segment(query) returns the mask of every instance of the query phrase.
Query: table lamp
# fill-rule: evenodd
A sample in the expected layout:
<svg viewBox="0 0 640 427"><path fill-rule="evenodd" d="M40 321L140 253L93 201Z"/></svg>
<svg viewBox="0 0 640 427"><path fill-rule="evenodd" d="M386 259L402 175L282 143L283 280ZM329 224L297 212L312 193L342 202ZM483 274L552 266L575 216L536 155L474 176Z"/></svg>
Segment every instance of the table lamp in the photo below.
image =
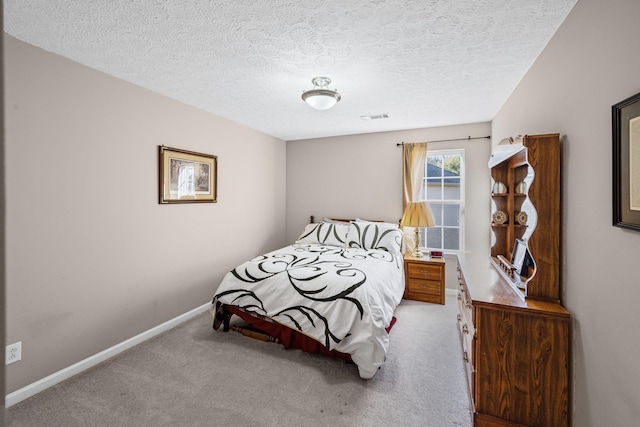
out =
<svg viewBox="0 0 640 427"><path fill-rule="evenodd" d="M401 222L401 226L415 227L415 247L411 255L414 257L422 257L424 253L420 250L419 227L430 227L436 225L436 223L432 213L427 203L423 201L419 202L409 202L406 207Z"/></svg>

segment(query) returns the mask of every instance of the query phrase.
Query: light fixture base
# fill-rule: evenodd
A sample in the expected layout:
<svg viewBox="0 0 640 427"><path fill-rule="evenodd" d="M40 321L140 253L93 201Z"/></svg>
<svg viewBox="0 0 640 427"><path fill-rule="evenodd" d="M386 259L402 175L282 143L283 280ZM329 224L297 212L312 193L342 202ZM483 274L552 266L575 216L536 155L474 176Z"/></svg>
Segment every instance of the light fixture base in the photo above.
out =
<svg viewBox="0 0 640 427"><path fill-rule="evenodd" d="M331 79L327 77L321 76L317 76L319 77L314 77L312 80L313 85L320 88L326 88L331 83Z"/></svg>
<svg viewBox="0 0 640 427"><path fill-rule="evenodd" d="M415 246L413 251L411 254L412 257L421 258L423 257L424 253L421 251L420 246L419 231L419 227L415 227Z"/></svg>
<svg viewBox="0 0 640 427"><path fill-rule="evenodd" d="M422 258L424 255L424 253L418 248L416 248L411 254L412 257L418 258Z"/></svg>

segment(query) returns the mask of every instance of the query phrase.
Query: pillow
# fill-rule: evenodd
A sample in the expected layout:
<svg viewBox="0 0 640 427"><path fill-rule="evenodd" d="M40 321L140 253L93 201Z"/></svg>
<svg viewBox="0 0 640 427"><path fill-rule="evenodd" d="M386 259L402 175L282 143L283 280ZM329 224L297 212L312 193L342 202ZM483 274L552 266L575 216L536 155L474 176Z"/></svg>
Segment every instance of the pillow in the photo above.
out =
<svg viewBox="0 0 640 427"><path fill-rule="evenodd" d="M327 223L338 224L343 224L348 225L348 222L336 220L330 218L324 217L323 220L323 222Z"/></svg>
<svg viewBox="0 0 640 427"><path fill-rule="evenodd" d="M394 223L375 221L371 221L358 218L356 218L354 222L358 222L374 224L383 224L389 227L398 229L399 227L398 223Z"/></svg>
<svg viewBox="0 0 640 427"><path fill-rule="evenodd" d="M346 223L337 224L321 222L306 225L304 230L296 242L297 243L315 243L334 246L345 247L346 238L350 226Z"/></svg>
<svg viewBox="0 0 640 427"><path fill-rule="evenodd" d="M396 224L357 221L359 222L350 222L346 242L346 246L349 248L373 249L384 250L394 255L401 255L401 249L403 233L398 228Z"/></svg>

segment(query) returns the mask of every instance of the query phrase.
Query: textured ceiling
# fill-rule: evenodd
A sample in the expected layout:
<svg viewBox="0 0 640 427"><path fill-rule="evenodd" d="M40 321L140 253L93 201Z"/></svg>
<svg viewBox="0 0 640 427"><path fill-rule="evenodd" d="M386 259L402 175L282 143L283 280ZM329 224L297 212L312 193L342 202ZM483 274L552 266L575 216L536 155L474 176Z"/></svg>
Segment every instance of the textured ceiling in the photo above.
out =
<svg viewBox="0 0 640 427"><path fill-rule="evenodd" d="M578 0L220 0L4 0L5 31L17 38L109 74L285 140L480 122L491 120ZM329 76L343 98L334 108L324 111L313 110L300 99L301 91L312 88L311 79L319 75ZM360 116L388 114L388 119L364 120Z"/></svg>

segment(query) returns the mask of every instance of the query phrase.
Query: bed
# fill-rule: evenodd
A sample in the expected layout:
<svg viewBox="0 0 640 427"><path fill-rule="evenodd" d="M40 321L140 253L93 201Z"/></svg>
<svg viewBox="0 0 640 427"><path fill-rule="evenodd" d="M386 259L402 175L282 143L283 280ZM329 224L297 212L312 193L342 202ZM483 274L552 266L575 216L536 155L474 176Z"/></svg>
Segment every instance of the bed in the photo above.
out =
<svg viewBox="0 0 640 427"><path fill-rule="evenodd" d="M372 378L385 360L389 344L389 332L395 321L394 312L402 297L404 289L404 276L401 246L402 233L397 224L356 220L324 220L317 223L311 220L294 244L265 254L243 263L225 275L212 300L213 327L217 330L223 324L223 330L228 331L231 315L237 315L252 327L290 348L297 348L310 352L317 352L351 361L357 366L360 378Z"/></svg>

